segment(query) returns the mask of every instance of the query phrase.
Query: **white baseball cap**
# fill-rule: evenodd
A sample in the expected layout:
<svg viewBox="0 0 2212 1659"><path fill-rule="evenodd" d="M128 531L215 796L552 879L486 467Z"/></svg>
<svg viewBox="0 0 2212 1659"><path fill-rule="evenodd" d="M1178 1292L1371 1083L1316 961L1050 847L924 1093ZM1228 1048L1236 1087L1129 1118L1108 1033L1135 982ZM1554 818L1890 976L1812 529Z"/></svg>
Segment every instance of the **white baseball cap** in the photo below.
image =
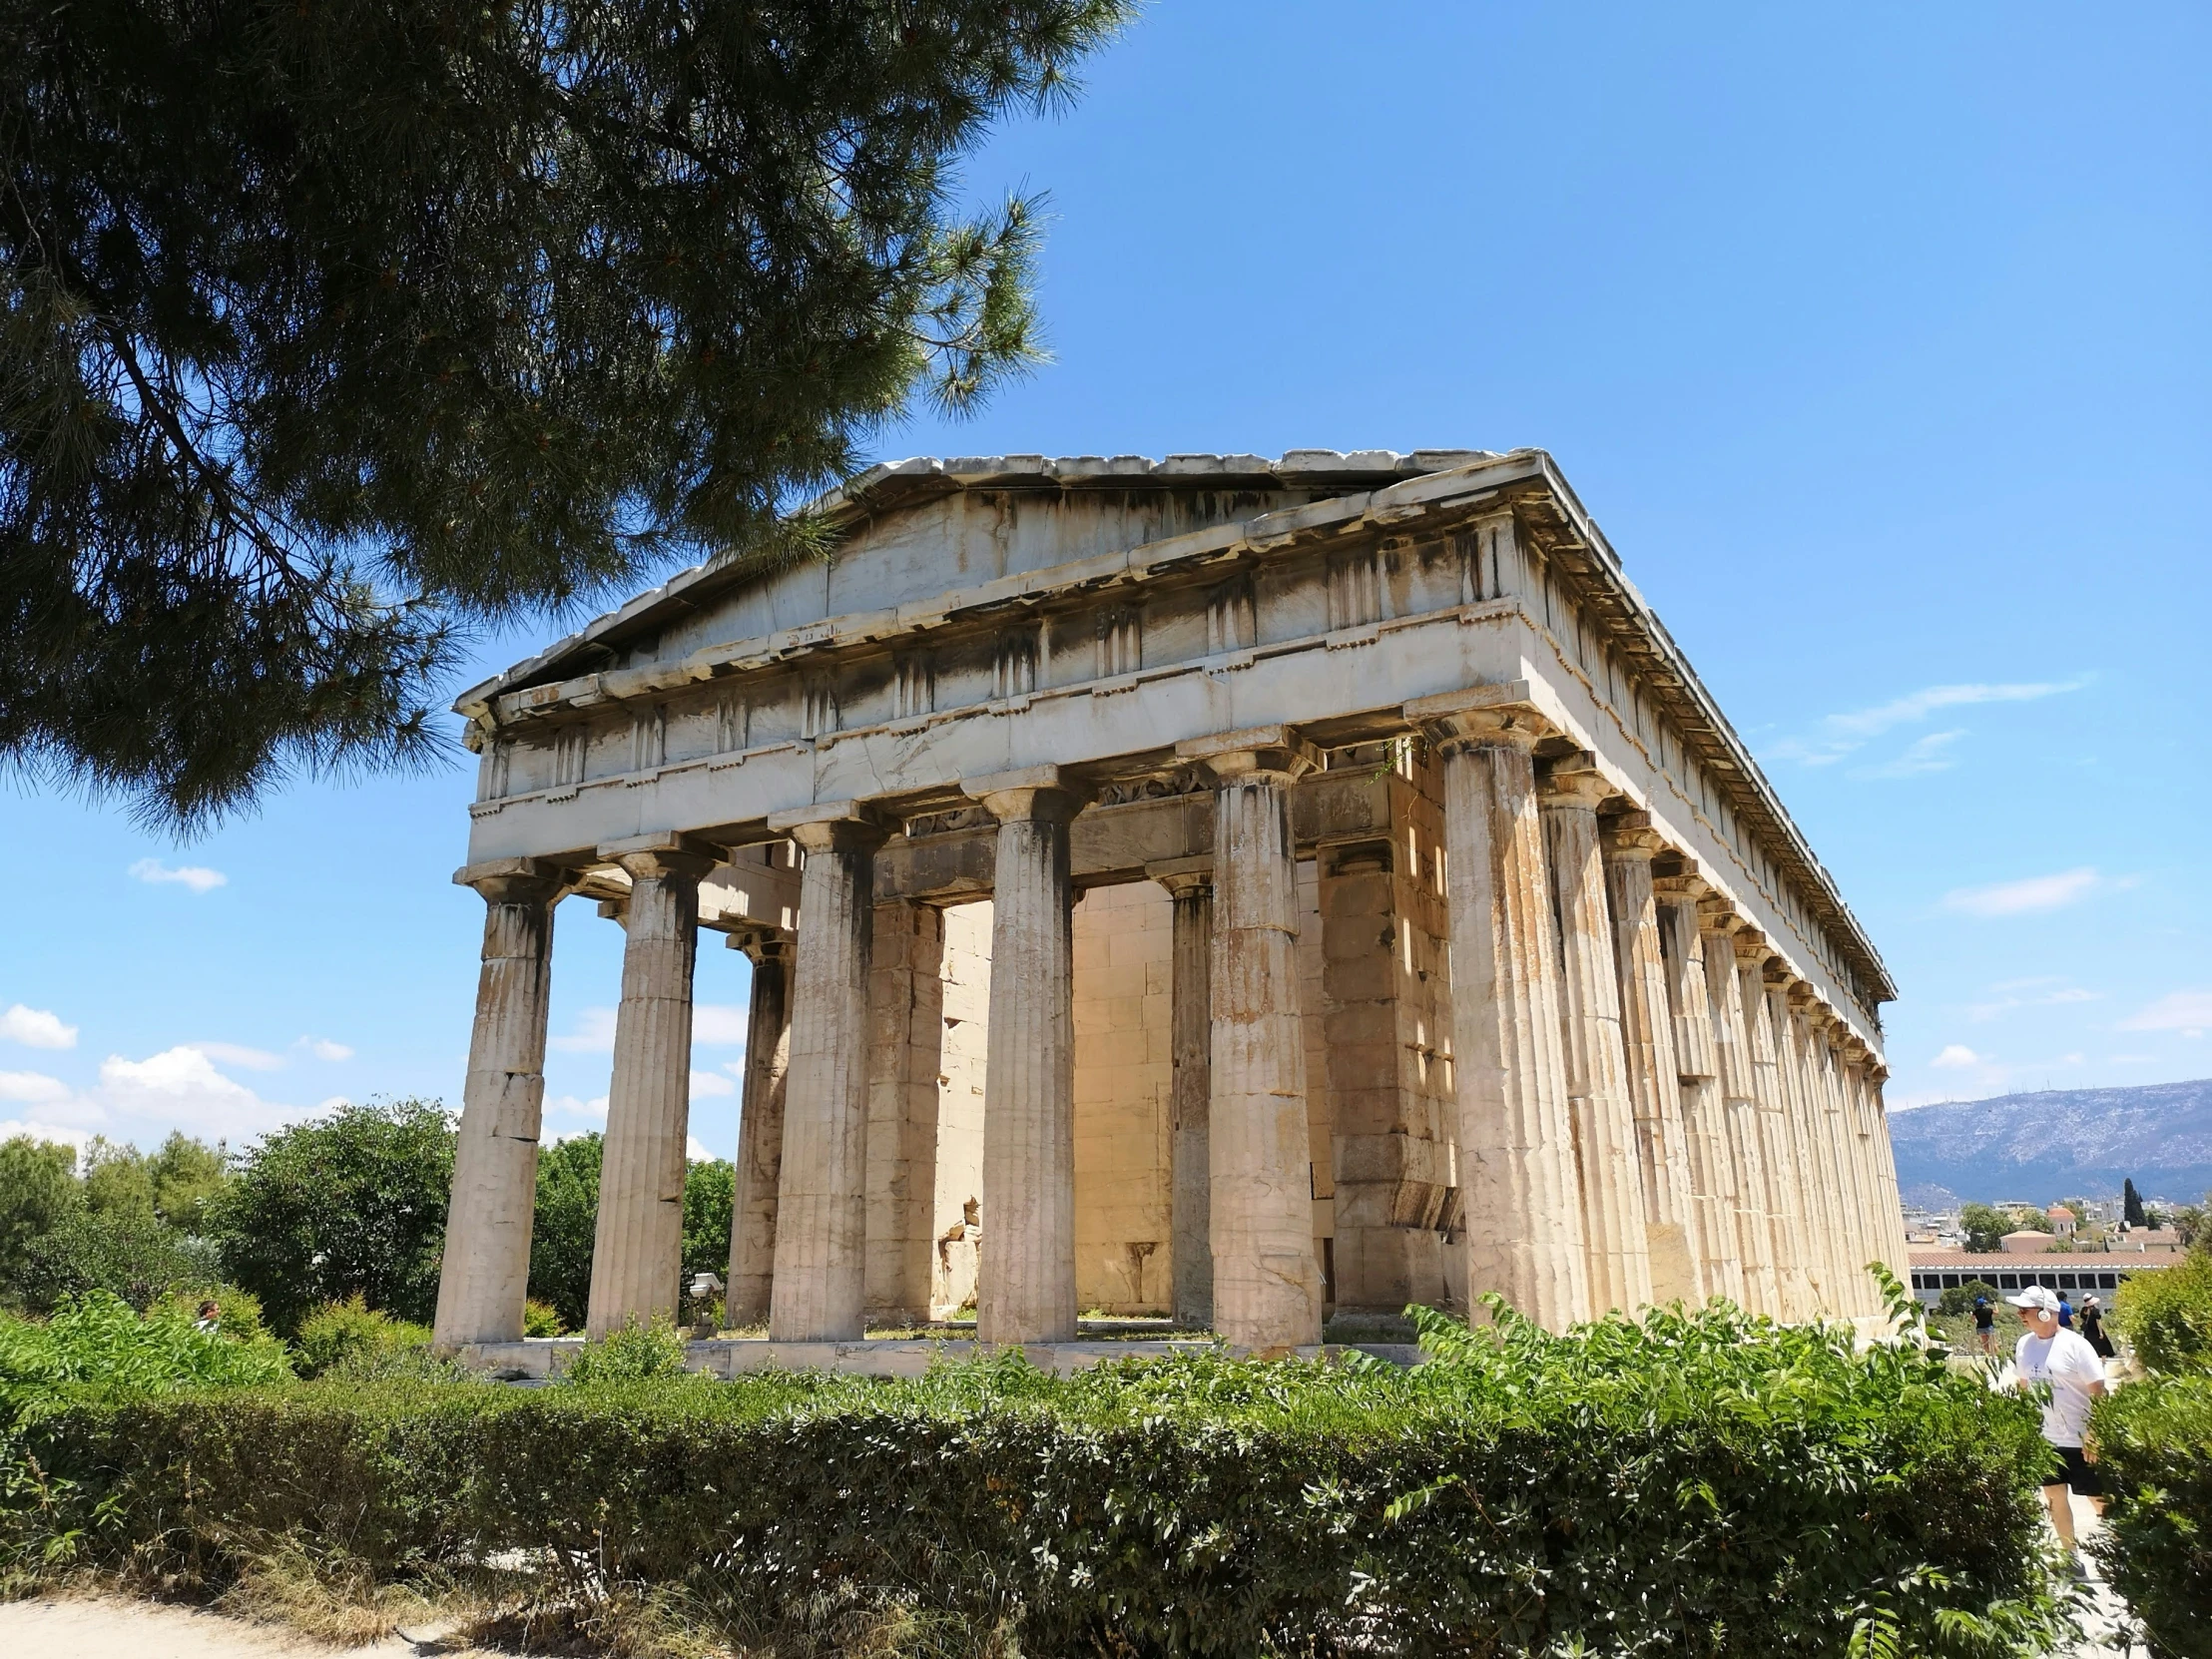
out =
<svg viewBox="0 0 2212 1659"><path fill-rule="evenodd" d="M2005 1299L2009 1305L2023 1309L2034 1309L2054 1315L2059 1311L2059 1300L2052 1291L2039 1285L2028 1286L2017 1295Z"/></svg>

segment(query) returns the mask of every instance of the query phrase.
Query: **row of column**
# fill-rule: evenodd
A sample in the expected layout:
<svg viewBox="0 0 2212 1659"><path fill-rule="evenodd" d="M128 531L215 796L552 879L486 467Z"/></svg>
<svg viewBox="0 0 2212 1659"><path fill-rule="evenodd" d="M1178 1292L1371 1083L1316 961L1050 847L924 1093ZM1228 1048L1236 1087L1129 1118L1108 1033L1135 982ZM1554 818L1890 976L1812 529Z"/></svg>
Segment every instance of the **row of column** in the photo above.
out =
<svg viewBox="0 0 2212 1659"><path fill-rule="evenodd" d="M1471 704L1435 712L1429 726L1443 764L1459 1098L1459 1152L1472 1295L1493 1291L1551 1329L1612 1310L1720 1295L1780 1319L1876 1314L1881 1302L1867 1263L1905 1261L1895 1173L1869 1051L1790 974L1771 945L1693 872L1654 874L1663 845L1641 812L1600 817L1609 790L1586 755L1551 762L1539 780L1534 748L1548 730L1529 706Z"/></svg>
<svg viewBox="0 0 2212 1659"><path fill-rule="evenodd" d="M1904 1261L1895 1179L1871 1057L1744 920L1664 846L1641 813L1600 814L1610 791L1586 756L1536 766L1543 724L1530 707L1472 699L1423 719L1442 765L1461 1202L1470 1295L1492 1291L1551 1329L1610 1310L1720 1295L1781 1319L1876 1312L1869 1260ZM1315 1251L1290 791L1317 755L1280 727L1182 747L1214 773L1215 834L1211 865L1159 871L1174 905L1173 1225L1177 1316L1263 1352L1319 1341L1323 1297ZM865 1182L874 853L888 832L862 810L842 807L771 821L805 851L797 940L745 939L756 966L729 1279L729 1313L783 1341L850 1340L862 1335L867 1241ZM997 825L985 1098L978 1336L991 1343L1068 1340L1076 1326L1071 825L1086 795L1054 767L969 784ZM632 878L588 1335L674 1313L681 1245L698 884L719 853L670 834L603 848ZM437 1323L441 1345L519 1337L533 1203L553 909L569 878L526 859L467 872L489 909Z"/></svg>

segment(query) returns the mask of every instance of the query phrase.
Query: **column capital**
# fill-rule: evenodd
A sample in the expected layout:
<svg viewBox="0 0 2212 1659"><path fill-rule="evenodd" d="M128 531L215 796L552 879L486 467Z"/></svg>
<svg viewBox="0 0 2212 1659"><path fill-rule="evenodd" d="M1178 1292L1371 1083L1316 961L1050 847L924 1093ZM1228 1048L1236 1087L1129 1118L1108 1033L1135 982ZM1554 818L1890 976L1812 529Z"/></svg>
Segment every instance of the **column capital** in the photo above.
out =
<svg viewBox="0 0 2212 1659"><path fill-rule="evenodd" d="M1056 765L1046 765L962 780L962 792L976 801L999 823L1034 822L1066 825L1089 801L1092 790Z"/></svg>
<svg viewBox="0 0 2212 1659"><path fill-rule="evenodd" d="M536 900L552 902L573 889L578 875L550 860L527 857L488 860L467 865L453 872L453 882L473 888L490 903L526 902Z"/></svg>
<svg viewBox="0 0 2212 1659"><path fill-rule="evenodd" d="M1745 920L1736 910L1731 900L1709 888L1698 898L1699 924L1701 932L1730 935L1746 924Z"/></svg>
<svg viewBox="0 0 2212 1659"><path fill-rule="evenodd" d="M1759 968L1776 954L1764 931L1740 919L1732 938L1732 944L1740 966Z"/></svg>
<svg viewBox="0 0 2212 1659"><path fill-rule="evenodd" d="M1514 681L1416 699L1401 706L1402 717L1446 754L1454 749L1515 748L1527 753L1539 739L1554 734L1554 725L1533 703L1527 681Z"/></svg>
<svg viewBox="0 0 2212 1659"><path fill-rule="evenodd" d="M1540 805L1557 810L1585 810L1594 813L1601 803L1616 792L1597 767L1596 756L1587 751L1578 750L1552 760L1544 769L1538 784Z"/></svg>
<svg viewBox="0 0 2212 1659"><path fill-rule="evenodd" d="M1794 1010L1804 1014L1820 998L1817 988L1803 978L1793 978L1787 988L1787 996Z"/></svg>
<svg viewBox="0 0 2212 1659"><path fill-rule="evenodd" d="M825 803L771 815L768 827L774 833L788 836L806 852L874 850L887 836L888 830L869 808L855 801Z"/></svg>
<svg viewBox="0 0 2212 1659"><path fill-rule="evenodd" d="M635 879L671 874L700 878L726 858L726 851L714 844L681 832L661 831L601 843L595 851L599 859L619 865Z"/></svg>
<svg viewBox="0 0 2212 1659"><path fill-rule="evenodd" d="M790 962L794 956L795 942L791 935L780 929L756 926L734 929L726 935L726 947L744 952L756 966L768 961Z"/></svg>
<svg viewBox="0 0 2212 1659"><path fill-rule="evenodd" d="M1213 863L1211 857L1187 857L1168 860L1156 860L1145 864L1145 875L1165 888L1173 898L1179 899L1211 891L1213 880Z"/></svg>
<svg viewBox="0 0 2212 1659"><path fill-rule="evenodd" d="M1673 874L1655 874L1653 881L1654 893L1669 902L1699 904L1712 890L1710 885L1693 867Z"/></svg>
<svg viewBox="0 0 2212 1659"><path fill-rule="evenodd" d="M1204 764L1220 784L1252 777L1272 775L1285 786L1310 772L1322 770L1322 753L1290 726L1274 725L1229 732L1180 742L1175 746L1178 759Z"/></svg>

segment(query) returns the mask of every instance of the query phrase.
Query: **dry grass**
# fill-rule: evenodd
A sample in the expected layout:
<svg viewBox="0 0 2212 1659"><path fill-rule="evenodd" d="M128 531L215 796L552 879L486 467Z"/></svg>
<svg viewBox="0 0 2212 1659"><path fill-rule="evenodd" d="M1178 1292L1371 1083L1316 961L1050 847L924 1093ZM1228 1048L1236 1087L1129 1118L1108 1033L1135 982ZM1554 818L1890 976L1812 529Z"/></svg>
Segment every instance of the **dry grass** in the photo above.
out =
<svg viewBox="0 0 2212 1659"><path fill-rule="evenodd" d="M400 1623L420 1624L451 1617L451 1611L410 1587L377 1582L367 1564L348 1557L317 1557L287 1542L251 1557L237 1579L213 1603L217 1611L254 1622L278 1625L335 1647L359 1647L391 1635Z"/></svg>

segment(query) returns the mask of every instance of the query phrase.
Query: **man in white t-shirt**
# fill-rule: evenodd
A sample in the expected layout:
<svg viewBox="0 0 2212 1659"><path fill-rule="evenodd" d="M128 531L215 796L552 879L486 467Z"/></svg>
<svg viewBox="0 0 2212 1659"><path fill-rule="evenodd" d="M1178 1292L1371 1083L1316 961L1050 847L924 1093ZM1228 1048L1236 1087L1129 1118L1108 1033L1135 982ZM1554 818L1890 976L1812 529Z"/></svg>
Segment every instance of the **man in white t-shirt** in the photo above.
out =
<svg viewBox="0 0 2212 1659"><path fill-rule="evenodd" d="M2093 1400L2106 1391L2102 1362L2085 1338L2059 1324L2057 1297L2048 1288L2032 1286L2005 1301L2018 1310L2025 1330L2015 1350L2017 1385L2024 1391L2039 1383L2050 1384L2050 1401L2043 1407L2041 1432L2062 1459L2062 1471L2042 1488L2055 1530L2070 1555L2076 1547L2068 1489L2085 1497L2096 1513L2102 1514L2101 1490L2087 1424Z"/></svg>

